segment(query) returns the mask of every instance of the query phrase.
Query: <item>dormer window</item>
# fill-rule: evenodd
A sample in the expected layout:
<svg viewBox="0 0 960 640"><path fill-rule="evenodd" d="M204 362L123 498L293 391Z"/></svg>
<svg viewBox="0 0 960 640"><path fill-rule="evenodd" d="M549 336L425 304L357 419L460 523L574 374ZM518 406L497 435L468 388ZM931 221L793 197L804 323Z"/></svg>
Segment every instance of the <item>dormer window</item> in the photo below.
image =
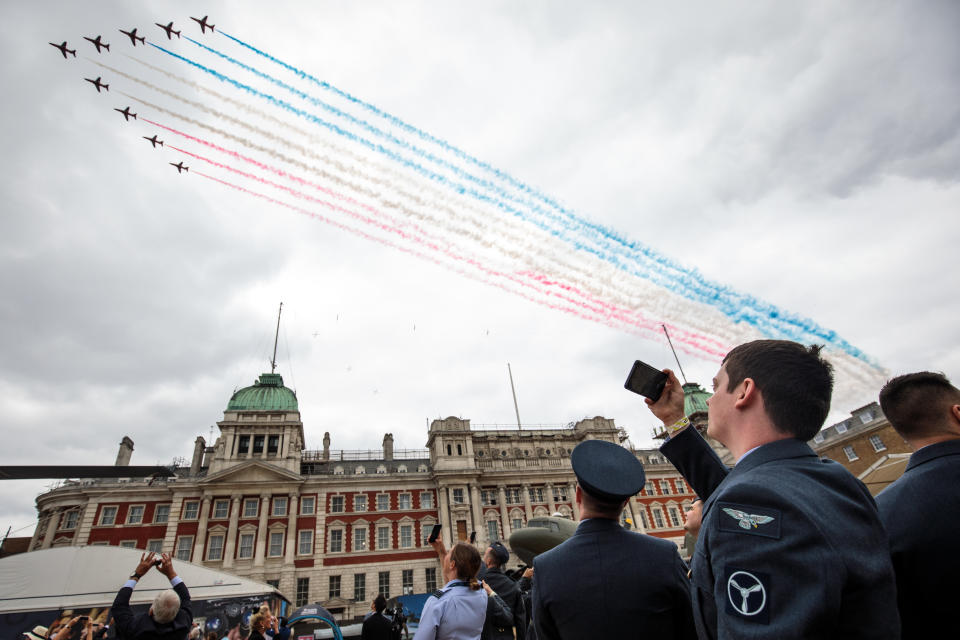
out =
<svg viewBox="0 0 960 640"><path fill-rule="evenodd" d="M355 469L355 475L361 475L365 474L365 469L362 465L358 465Z"/></svg>
<svg viewBox="0 0 960 640"><path fill-rule="evenodd" d="M333 471L334 475L344 475L344 470L342 466L336 466Z"/></svg>
<svg viewBox="0 0 960 640"><path fill-rule="evenodd" d="M380 464L377 468L376 473L379 474L386 474L387 470L385 466Z"/></svg>

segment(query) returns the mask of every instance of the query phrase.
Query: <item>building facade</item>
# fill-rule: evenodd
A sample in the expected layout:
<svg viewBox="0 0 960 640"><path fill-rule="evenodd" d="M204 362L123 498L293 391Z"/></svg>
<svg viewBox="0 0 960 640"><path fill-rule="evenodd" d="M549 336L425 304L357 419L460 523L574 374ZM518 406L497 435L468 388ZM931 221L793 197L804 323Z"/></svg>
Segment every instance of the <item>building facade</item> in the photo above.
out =
<svg viewBox="0 0 960 640"><path fill-rule="evenodd" d="M381 449L366 451L331 450L330 433L325 434L322 449L307 450L296 396L277 374L262 374L254 385L235 392L218 424L220 435L210 447L201 436L196 439L191 464L175 466L173 479L108 479L69 481L37 498L39 520L29 550L65 545L114 545L173 553L176 558L273 584L296 605L318 601L345 621L365 614L374 596L429 592L443 585L436 556L425 540L433 525L440 522L446 544L472 539L481 549L494 540L508 540L512 531L525 526L531 517L557 514L579 519L569 452L584 439L602 439L621 444L627 436L611 419L595 416L564 427L508 429L471 426L470 421L452 417L430 423L425 449L394 450L393 435L385 434ZM633 450L648 471L646 488L630 500L623 517L625 525L683 545L683 511L695 497L678 473L655 449ZM129 465L134 445L126 436L121 443L116 465Z"/></svg>
<svg viewBox="0 0 960 640"><path fill-rule="evenodd" d="M809 443L821 458L828 458L842 464L854 475L862 479L865 473L882 465L894 455L910 454L914 451L908 444L895 430L883 414L877 402L872 402L851 412L851 417L821 430ZM871 491L875 493L882 489L872 486ZM887 484L897 478L898 476L888 480Z"/></svg>

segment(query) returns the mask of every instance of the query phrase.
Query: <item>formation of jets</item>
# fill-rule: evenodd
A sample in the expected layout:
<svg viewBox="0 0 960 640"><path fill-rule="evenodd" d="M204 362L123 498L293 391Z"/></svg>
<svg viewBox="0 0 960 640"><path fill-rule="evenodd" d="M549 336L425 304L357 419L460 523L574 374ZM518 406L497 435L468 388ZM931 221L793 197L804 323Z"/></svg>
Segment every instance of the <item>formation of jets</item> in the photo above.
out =
<svg viewBox="0 0 960 640"><path fill-rule="evenodd" d="M94 39L85 36L84 39L92 43L96 46L98 54L100 53L102 48L109 51L110 45L101 41L101 35L99 35Z"/></svg>
<svg viewBox="0 0 960 640"><path fill-rule="evenodd" d="M209 17L205 15L202 20L191 16L191 19L198 23L200 25L202 34L204 33L208 27L213 33L215 25L207 23L208 18Z"/></svg>
<svg viewBox="0 0 960 640"><path fill-rule="evenodd" d="M135 119L137 119L137 114L130 111L130 107L128 106L122 110L118 108L113 108L120 113L125 116L125 121L129 121L131 115Z"/></svg>
<svg viewBox="0 0 960 640"><path fill-rule="evenodd" d="M189 171L189 167L184 166L182 160L180 162L176 164L172 163L167 163L178 169L178 173L182 173L184 171Z"/></svg>
<svg viewBox="0 0 960 640"><path fill-rule="evenodd" d="M109 85L101 83L101 78L99 75L95 80L87 78L83 78L87 81L93 84L96 88L98 93L100 93L101 89L109 90Z"/></svg>
<svg viewBox="0 0 960 640"><path fill-rule="evenodd" d="M67 54L68 52L76 58L76 50L71 50L67 48L67 43L65 40L62 44L58 45L54 43L48 43L52 46L60 50L62 54L65 59L67 58Z"/></svg>
<svg viewBox="0 0 960 640"><path fill-rule="evenodd" d="M138 40L145 45L145 36L137 36L137 28L133 28L132 31L125 31L121 29L119 31L129 37L134 47L136 46Z"/></svg>
<svg viewBox="0 0 960 640"><path fill-rule="evenodd" d="M157 133L152 138L144 136L141 136L146 140L151 142L154 149L158 144L162 147L164 143L160 140L157 139Z"/></svg>
<svg viewBox="0 0 960 640"><path fill-rule="evenodd" d="M168 40L172 40L172 34L176 34L179 40L181 32L179 31L173 30L173 20L167 25L165 26L159 23L155 23L155 25L163 29L166 33Z"/></svg>

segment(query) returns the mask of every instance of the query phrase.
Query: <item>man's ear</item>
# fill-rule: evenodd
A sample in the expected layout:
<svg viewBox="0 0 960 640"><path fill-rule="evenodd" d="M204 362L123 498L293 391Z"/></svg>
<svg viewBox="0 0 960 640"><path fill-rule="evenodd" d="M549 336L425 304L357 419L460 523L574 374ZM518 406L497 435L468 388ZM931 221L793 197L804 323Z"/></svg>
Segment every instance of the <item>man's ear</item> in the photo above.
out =
<svg viewBox="0 0 960 640"><path fill-rule="evenodd" d="M759 390L752 378L744 378L735 390L736 398L734 402L734 406L741 409L745 408L759 399Z"/></svg>
<svg viewBox="0 0 960 640"><path fill-rule="evenodd" d="M955 404L951 406L951 414L956 424L960 426L960 404Z"/></svg>

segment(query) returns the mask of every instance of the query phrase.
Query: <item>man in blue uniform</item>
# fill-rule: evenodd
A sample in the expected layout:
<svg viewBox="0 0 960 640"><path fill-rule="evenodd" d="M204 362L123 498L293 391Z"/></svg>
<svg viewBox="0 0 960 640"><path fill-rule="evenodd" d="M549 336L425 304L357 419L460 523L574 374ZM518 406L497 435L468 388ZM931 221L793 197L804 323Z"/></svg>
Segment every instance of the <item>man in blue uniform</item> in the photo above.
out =
<svg viewBox="0 0 960 640"><path fill-rule="evenodd" d="M708 434L724 444L738 462L729 472L683 414L683 388L670 370L664 392L656 402L647 401L652 412L665 423L670 440L660 448L704 500L702 526L691 564L694 615L700 638L898 638L899 628L893 572L887 549L888 541L874 503L866 488L838 463L819 459L806 442L818 432L828 414L833 383L832 367L820 357L818 348L780 340L761 340L738 346L728 354L713 382L714 394L708 401Z"/></svg>
<svg viewBox="0 0 960 640"><path fill-rule="evenodd" d="M532 619L538 640L643 637L668 639L695 638L685 566L672 542L625 530L618 521L627 500L643 488L645 479L643 467L634 454L618 445L601 440L588 440L579 444L571 454L571 462L578 481L576 499L582 519L572 537L534 559L532 595Z"/></svg>
<svg viewBox="0 0 960 640"><path fill-rule="evenodd" d="M960 597L960 557L952 552L960 536L960 392L942 373L919 372L898 377L889 381L880 392L881 408L893 427L915 450L902 477L883 490L876 498L880 513L890 538L891 553L897 581L897 592L904 639L941 637L944 625L951 621Z"/></svg>

